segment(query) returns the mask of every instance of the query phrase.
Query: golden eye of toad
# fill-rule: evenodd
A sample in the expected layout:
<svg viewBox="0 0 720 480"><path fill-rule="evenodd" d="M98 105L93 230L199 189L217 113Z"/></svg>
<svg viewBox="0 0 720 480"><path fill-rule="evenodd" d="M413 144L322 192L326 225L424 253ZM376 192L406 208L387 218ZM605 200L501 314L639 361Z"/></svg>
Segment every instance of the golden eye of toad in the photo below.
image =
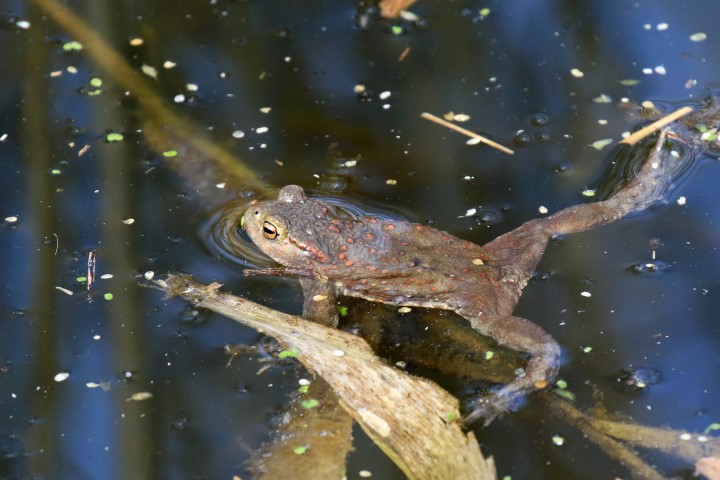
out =
<svg viewBox="0 0 720 480"><path fill-rule="evenodd" d="M263 224L263 229L262 227L263 234L266 238L272 240L278 237L278 231L276 226L271 223L267 221L266 220Z"/></svg>

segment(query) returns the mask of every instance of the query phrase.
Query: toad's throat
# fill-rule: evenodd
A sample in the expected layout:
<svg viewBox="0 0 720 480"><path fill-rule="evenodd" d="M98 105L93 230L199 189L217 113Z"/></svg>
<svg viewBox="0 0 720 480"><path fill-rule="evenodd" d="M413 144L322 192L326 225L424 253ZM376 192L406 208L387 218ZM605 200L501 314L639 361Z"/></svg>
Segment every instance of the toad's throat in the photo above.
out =
<svg viewBox="0 0 720 480"><path fill-rule="evenodd" d="M331 263L329 258L326 254L316 247L307 243L303 242L292 236L288 237L289 242L296 246L296 247L314 257L315 260L321 263L326 264Z"/></svg>

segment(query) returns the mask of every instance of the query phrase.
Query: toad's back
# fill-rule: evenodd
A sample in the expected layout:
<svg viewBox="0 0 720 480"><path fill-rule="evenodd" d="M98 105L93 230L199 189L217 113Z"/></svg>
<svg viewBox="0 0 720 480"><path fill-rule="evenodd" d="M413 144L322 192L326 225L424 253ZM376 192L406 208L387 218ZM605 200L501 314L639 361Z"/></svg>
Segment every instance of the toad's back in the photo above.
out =
<svg viewBox="0 0 720 480"><path fill-rule="evenodd" d="M278 200L259 203L244 217L248 225L262 218L263 225L246 229L254 242L280 264L302 271L298 273L326 279L332 282L345 294L365 298L370 300L456 310L462 307L478 312L494 313L494 292L502 283L500 267L482 247L433 228L414 223L369 217L358 219L348 218L331 205L318 200L306 199L301 189L297 192L285 186Z"/></svg>

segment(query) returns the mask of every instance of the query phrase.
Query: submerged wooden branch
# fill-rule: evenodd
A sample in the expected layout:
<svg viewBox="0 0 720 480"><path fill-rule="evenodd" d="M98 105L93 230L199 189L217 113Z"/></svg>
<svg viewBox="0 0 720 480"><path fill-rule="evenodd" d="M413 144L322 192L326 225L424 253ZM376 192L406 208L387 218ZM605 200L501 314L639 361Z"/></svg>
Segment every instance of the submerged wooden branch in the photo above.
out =
<svg viewBox="0 0 720 480"><path fill-rule="evenodd" d="M637 424L593 418L591 422L594 427L608 435L633 445L640 447L658 450L670 455L680 458L692 464L696 463L700 458L710 456L720 456L720 439L706 435L685 431L657 428Z"/></svg>
<svg viewBox="0 0 720 480"><path fill-rule="evenodd" d="M462 432L459 420L458 401L435 384L427 380L408 375L382 362L361 338L296 317L272 310L244 299L220 291L217 284L207 286L193 281L189 276L171 275L165 280L154 282L169 295L181 297L199 306L219 313L277 339L288 349L297 352L297 358L304 366L324 379L338 395L342 405L393 461L412 479L496 479L492 459L483 459L474 434Z"/></svg>
<svg viewBox="0 0 720 480"><path fill-rule="evenodd" d="M32 0L69 34L83 43L83 51L119 85L132 94L140 109L139 119L143 124L144 137L150 147L159 155L171 150L178 152L175 158L166 158L168 165L180 172L205 201L217 205L234 197L246 188L265 195L274 192L258 179L254 172L229 151L216 143L206 135L203 128L171 107L148 82L146 77L135 69L90 26L82 19L55 0ZM219 184L225 184L222 191L215 186Z"/></svg>
<svg viewBox="0 0 720 480"><path fill-rule="evenodd" d="M591 441L600 447L603 451L626 467L630 471L633 478L644 480L661 480L665 477L641 459L638 455L625 445L612 438L604 432L599 431L593 424L591 419L568 402L563 400L552 393L548 392L537 396L556 416L579 430Z"/></svg>
<svg viewBox="0 0 720 480"><path fill-rule="evenodd" d="M321 379L316 379L311 384L305 394L297 394L285 405L281 414L282 423L274 434L271 442L254 452L249 462L249 468L256 474L252 477L256 480L273 480L285 478L301 479L341 479L345 475L347 454L352 450L352 430L353 420L341 406L337 397L327 383ZM318 406L314 408L307 408L307 401L318 401Z"/></svg>

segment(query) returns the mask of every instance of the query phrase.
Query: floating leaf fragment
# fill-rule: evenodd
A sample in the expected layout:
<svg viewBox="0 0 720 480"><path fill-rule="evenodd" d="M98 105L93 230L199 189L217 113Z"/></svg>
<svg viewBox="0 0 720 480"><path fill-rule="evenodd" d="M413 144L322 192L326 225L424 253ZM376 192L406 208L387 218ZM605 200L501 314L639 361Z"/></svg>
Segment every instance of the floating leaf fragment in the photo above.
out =
<svg viewBox="0 0 720 480"><path fill-rule="evenodd" d="M336 311L340 317L341 316L344 317L348 315L348 307L346 306L336 306Z"/></svg>
<svg viewBox="0 0 720 480"><path fill-rule="evenodd" d="M708 35L702 32L698 32L693 34L689 37L691 41L696 42L701 42L706 40Z"/></svg>
<svg viewBox="0 0 720 480"><path fill-rule="evenodd" d="M632 86L636 85L640 83L640 80L634 79L625 79L619 81L620 84L626 86Z"/></svg>
<svg viewBox="0 0 720 480"><path fill-rule="evenodd" d="M115 132L111 132L106 135L106 140L109 142L119 142L123 140L124 136L120 133Z"/></svg>
<svg viewBox="0 0 720 480"><path fill-rule="evenodd" d="M147 400L153 397L153 394L149 392L138 392L131 395L128 399L127 397L126 401L142 401Z"/></svg>
<svg viewBox="0 0 720 480"><path fill-rule="evenodd" d="M613 139L603 139L595 141L591 145L591 147L599 151L606 147L607 146L613 143Z"/></svg>
<svg viewBox="0 0 720 480"><path fill-rule="evenodd" d="M321 403L316 399L309 399L301 402L302 407L309 410L317 407Z"/></svg>
<svg viewBox="0 0 720 480"><path fill-rule="evenodd" d="M582 191L582 196L587 197L594 197L596 193L595 190L591 189L586 189Z"/></svg>
<svg viewBox="0 0 720 480"><path fill-rule="evenodd" d="M561 436L556 434L552 436L552 443L558 446L562 446L563 445L565 441L564 437Z"/></svg>
<svg viewBox="0 0 720 480"><path fill-rule="evenodd" d="M165 151L162 153L163 157L168 158L176 157L178 154L179 153L175 150L167 150L169 151Z"/></svg>
<svg viewBox="0 0 720 480"><path fill-rule="evenodd" d="M574 68L570 70L571 75L576 78L580 78L584 77L584 72L576 68Z"/></svg>
<svg viewBox="0 0 720 480"><path fill-rule="evenodd" d="M298 455L302 455L306 453L307 449L307 447L305 446L298 446L293 449L293 452Z"/></svg>
<svg viewBox="0 0 720 480"><path fill-rule="evenodd" d="M278 355L278 358L282 359L287 358L297 358L300 352L296 349L292 349L290 350L285 350L281 351Z"/></svg>
<svg viewBox="0 0 720 480"><path fill-rule="evenodd" d="M554 393L560 397L566 400L573 402L577 399L574 393L570 391L563 389L558 388L558 389L553 390Z"/></svg>
<svg viewBox="0 0 720 480"><path fill-rule="evenodd" d="M79 51L83 49L83 45L80 42L76 41L70 41L65 43L62 47L64 51L68 52L75 51Z"/></svg>
<svg viewBox="0 0 720 480"><path fill-rule="evenodd" d="M708 425L703 432L703 434L707 435L708 434L712 431L716 430L720 430L720 423L710 423L712 424Z"/></svg>
<svg viewBox="0 0 720 480"><path fill-rule="evenodd" d="M609 95L604 94L600 94L600 95L594 98L593 97L593 102L598 103L609 103L613 100L612 99Z"/></svg>
<svg viewBox="0 0 720 480"><path fill-rule="evenodd" d="M157 79L158 73L156 68L155 67L144 64L141 67L141 71L146 75L154 79Z"/></svg>

